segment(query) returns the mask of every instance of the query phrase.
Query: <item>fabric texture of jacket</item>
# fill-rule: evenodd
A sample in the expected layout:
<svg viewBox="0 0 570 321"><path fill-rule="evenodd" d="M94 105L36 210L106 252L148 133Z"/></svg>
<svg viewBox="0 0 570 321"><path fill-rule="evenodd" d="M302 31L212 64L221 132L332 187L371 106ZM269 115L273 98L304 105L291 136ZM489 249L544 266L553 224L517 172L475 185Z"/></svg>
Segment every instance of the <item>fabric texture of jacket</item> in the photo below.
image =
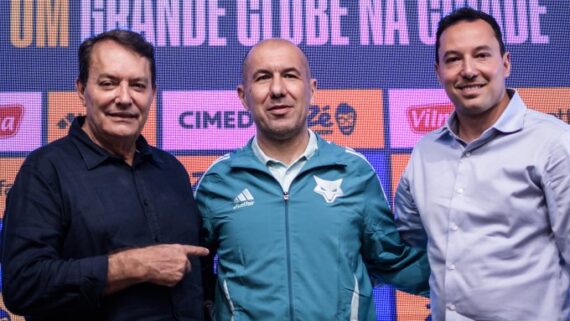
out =
<svg viewBox="0 0 570 321"><path fill-rule="evenodd" d="M428 291L429 268L425 254L405 246L401 242L380 183L373 169L363 156L353 151L328 142L318 136L318 149L293 181L288 193L284 193L279 183L253 153L250 141L245 147L218 159L203 176L196 190L196 200L202 215L207 244L216 250L219 258L217 269L218 276L214 307L216 320L255 321L270 320L376 320L371 277L410 292L426 295Z"/></svg>

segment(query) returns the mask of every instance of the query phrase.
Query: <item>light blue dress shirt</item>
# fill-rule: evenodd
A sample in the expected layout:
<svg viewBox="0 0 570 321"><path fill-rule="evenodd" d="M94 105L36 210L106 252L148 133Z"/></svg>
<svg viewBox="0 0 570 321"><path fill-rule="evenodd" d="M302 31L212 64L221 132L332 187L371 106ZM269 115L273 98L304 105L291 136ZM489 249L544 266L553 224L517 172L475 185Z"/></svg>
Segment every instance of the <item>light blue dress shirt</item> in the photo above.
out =
<svg viewBox="0 0 570 321"><path fill-rule="evenodd" d="M279 160L273 159L266 155L260 148L256 137L254 137L252 144L252 148L255 155L262 163L266 165L268 169L274 177L280 184L284 192L288 192L292 182L301 170L306 162L315 152L318 148L316 135L309 129L309 142L304 152L294 161L289 166Z"/></svg>
<svg viewBox="0 0 570 321"><path fill-rule="evenodd" d="M570 126L554 117L528 109L516 92L509 90L510 103L497 122L476 140L466 144L456 134L457 120L454 112L444 127L425 136L416 146L398 187L395 203L398 227L404 240L416 246L427 247L432 274L430 279L432 316L434 321L557 321L568 320L570 309L568 293L570 280L570 195Z"/></svg>

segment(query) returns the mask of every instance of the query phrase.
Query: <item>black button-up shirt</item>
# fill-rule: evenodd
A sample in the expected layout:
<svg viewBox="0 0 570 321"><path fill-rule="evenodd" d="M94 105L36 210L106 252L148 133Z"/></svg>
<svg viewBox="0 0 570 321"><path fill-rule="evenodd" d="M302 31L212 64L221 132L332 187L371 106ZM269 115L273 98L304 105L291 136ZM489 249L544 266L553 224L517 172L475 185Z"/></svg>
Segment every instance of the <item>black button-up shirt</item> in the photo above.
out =
<svg viewBox="0 0 570 321"><path fill-rule="evenodd" d="M146 283L135 285L111 295L103 296L107 273L109 254L125 249L165 243L198 244L200 223L192 194L189 178L183 166L171 155L148 145L142 136L137 140L137 150L132 167L93 143L81 128L85 118L79 117L72 123L68 136L32 152L25 161L7 197L2 244L3 292L5 303L14 313L23 314L30 320L202 320L202 296L199 259L191 258L192 270L173 288Z"/></svg>

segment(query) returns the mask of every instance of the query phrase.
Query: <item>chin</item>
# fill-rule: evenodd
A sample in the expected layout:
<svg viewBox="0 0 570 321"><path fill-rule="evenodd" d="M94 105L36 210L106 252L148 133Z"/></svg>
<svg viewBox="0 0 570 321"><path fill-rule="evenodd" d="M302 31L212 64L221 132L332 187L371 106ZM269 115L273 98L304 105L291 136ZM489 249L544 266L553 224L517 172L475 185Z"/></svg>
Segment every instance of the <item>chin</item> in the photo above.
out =
<svg viewBox="0 0 570 321"><path fill-rule="evenodd" d="M139 135L140 134L136 131L109 131L111 132L107 132L106 135L113 138L118 139L137 138Z"/></svg>

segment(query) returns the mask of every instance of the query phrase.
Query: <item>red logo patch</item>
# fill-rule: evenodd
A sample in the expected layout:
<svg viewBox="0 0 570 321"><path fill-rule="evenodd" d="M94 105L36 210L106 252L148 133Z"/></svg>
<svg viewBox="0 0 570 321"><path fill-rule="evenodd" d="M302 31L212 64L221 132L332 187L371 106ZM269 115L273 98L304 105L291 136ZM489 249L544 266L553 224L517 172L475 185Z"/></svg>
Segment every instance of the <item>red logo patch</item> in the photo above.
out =
<svg viewBox="0 0 570 321"><path fill-rule="evenodd" d="M19 104L10 104L6 105L0 105L0 138L7 138L15 135L19 129L22 118L24 111L24 107Z"/></svg>
<svg viewBox="0 0 570 321"><path fill-rule="evenodd" d="M452 104L428 104L426 105L417 105L408 107L407 116L410 127L414 133L423 134L430 132L439 128L443 125L452 112L454 108Z"/></svg>

